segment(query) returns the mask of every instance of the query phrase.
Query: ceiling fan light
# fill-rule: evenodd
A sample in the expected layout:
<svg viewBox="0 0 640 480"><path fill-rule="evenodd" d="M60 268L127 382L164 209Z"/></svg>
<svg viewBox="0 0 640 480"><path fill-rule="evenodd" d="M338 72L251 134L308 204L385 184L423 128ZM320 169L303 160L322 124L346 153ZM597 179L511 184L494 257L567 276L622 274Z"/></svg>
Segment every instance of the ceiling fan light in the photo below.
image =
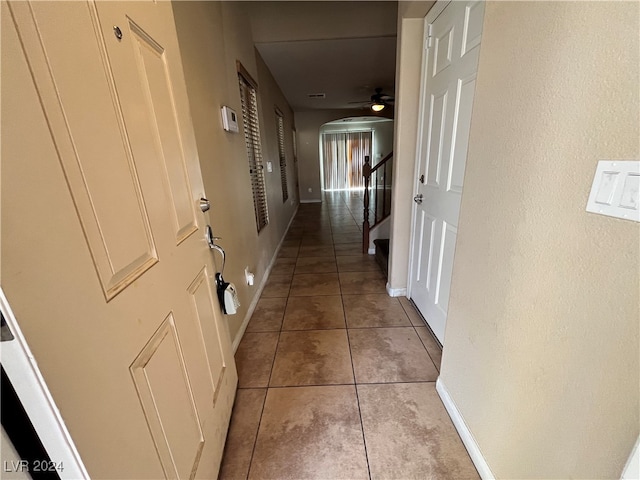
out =
<svg viewBox="0 0 640 480"><path fill-rule="evenodd" d="M381 103L375 103L373 104L372 104L371 108L374 112L378 112L382 111L385 107L385 105Z"/></svg>

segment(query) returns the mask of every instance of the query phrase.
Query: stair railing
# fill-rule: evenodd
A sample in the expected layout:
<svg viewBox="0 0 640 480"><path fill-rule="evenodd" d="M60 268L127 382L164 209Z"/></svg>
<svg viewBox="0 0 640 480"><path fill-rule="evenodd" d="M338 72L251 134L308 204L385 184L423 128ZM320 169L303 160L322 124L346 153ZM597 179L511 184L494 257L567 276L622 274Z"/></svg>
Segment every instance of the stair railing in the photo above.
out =
<svg viewBox="0 0 640 480"><path fill-rule="evenodd" d="M371 166L369 156L365 156L365 163L363 166L364 188L363 237L363 253L368 253L370 230L390 215L391 206L393 153L392 152L374 166ZM369 219L370 214L373 216L373 221L370 226Z"/></svg>

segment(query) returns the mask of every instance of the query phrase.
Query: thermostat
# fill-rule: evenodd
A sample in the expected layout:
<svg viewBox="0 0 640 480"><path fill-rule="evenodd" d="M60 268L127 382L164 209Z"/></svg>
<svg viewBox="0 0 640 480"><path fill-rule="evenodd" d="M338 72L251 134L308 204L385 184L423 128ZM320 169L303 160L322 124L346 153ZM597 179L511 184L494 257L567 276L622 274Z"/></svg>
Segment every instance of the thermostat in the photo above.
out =
<svg viewBox="0 0 640 480"><path fill-rule="evenodd" d="M223 127L225 131L235 132L239 132L239 130L236 112L232 109L224 105L221 109Z"/></svg>

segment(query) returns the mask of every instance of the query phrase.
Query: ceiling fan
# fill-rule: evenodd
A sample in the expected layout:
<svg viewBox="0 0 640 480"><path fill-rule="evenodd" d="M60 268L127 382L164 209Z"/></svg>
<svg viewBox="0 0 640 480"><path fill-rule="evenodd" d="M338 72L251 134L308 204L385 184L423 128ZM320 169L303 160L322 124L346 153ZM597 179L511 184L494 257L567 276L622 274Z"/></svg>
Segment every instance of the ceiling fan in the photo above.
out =
<svg viewBox="0 0 640 480"><path fill-rule="evenodd" d="M369 106L374 112L378 112L382 110L387 106L394 106L394 97L383 92L383 88L376 88L374 94L370 97L370 101L365 100L363 101L349 102L352 104L361 104L364 106Z"/></svg>

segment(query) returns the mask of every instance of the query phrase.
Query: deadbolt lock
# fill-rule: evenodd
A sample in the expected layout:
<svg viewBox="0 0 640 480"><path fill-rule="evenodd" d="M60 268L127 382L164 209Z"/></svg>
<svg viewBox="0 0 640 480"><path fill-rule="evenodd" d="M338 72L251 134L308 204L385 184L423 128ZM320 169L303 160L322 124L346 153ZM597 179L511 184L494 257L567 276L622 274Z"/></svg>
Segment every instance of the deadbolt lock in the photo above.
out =
<svg viewBox="0 0 640 480"><path fill-rule="evenodd" d="M203 197L203 198L200 199L199 204L200 208L203 213L209 210L211 206L209 200Z"/></svg>

